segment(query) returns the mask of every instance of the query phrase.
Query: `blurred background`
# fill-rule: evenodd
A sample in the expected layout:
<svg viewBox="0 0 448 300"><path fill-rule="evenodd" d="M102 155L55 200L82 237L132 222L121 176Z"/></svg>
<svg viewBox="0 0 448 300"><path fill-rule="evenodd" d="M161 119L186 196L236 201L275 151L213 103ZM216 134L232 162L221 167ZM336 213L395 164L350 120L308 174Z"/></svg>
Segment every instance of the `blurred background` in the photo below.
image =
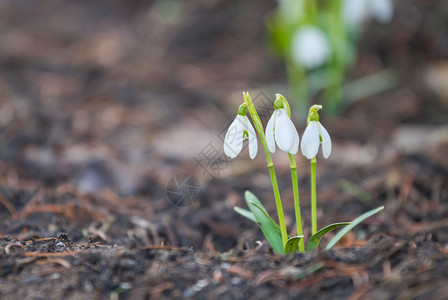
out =
<svg viewBox="0 0 448 300"><path fill-rule="evenodd" d="M303 114L313 102L325 104L321 120L332 136L334 152L328 160L318 159L322 202L332 208L352 200L356 203L345 211L347 217L397 198L404 182L422 180L414 197L446 197L447 160L448 66L448 3L444 1L388 1L380 8L365 0L365 7L347 6L350 1L337 1L332 6L324 1L311 2L315 7L297 6L295 1L160 0L156 1L33 1L5 0L0 2L0 183L3 196L1 231L12 234L48 234L67 230L75 240L92 234L91 224L108 234L102 237L117 241L137 239L152 243L164 240L173 245L205 247L208 234L222 251L241 244L235 236L248 224L232 211L234 205L242 205L241 193L248 187L269 199L271 190L262 152L251 162L246 149L234 162L222 155L223 134L243 100L241 91L250 91L265 123L272 112L271 104L278 91L287 97L296 113L294 117L301 136L305 127ZM201 191L199 202L189 208L180 209L167 201L166 188L173 176L180 173L194 175ZM292 215L292 196L289 186L287 158L276 152L277 170L284 179L286 210ZM135 228L143 225L130 216L153 221L158 234L139 238ZM305 200L309 189L307 161L298 153L301 185ZM410 222L417 209L412 206L403 218ZM364 202L358 201L362 190L371 193ZM169 228L174 219L189 225ZM331 204L336 194L346 200ZM339 218L334 211L327 216L330 220ZM222 225L236 219L235 226ZM388 214L395 216L400 213L392 209Z"/></svg>
<svg viewBox="0 0 448 300"><path fill-rule="evenodd" d="M0 299L90 298L130 299L191 298L202 290L205 299L271 298L364 299L410 299L416 297L441 300L447 293L446 281L448 238L448 0L275 0L159 0L155 1L97 0L0 0ZM304 118L311 104L323 104L319 119L331 135L333 148L330 158L317 157L318 227L335 222L350 221L365 212L384 204L385 210L363 222L341 240L334 250L286 257L272 256L258 226L235 213L233 206L247 207L242 196L245 190L252 190L271 214L276 216L272 189L261 145L256 159L250 160L246 147L234 161L224 156L222 143L227 129L243 100L242 91L249 91L265 125L272 113L276 92L289 99L300 138L307 124ZM289 232L294 235L294 208L288 157L278 150L273 157ZM310 195L309 162L298 152L297 159L304 234L310 235Z"/></svg>

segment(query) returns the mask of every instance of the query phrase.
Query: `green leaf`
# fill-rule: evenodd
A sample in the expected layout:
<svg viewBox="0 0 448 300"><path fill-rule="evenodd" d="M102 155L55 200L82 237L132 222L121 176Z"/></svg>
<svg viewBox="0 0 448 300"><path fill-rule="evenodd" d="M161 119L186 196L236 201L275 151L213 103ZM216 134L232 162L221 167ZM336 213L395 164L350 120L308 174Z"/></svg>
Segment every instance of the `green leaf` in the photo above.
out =
<svg viewBox="0 0 448 300"><path fill-rule="evenodd" d="M373 209L361 215L351 222L351 224L342 229L338 234L336 234L334 238L330 241L326 247L326 251L332 248L343 236L355 227L360 223L366 219L376 214L385 208L382 206L375 209Z"/></svg>
<svg viewBox="0 0 448 300"><path fill-rule="evenodd" d="M254 194L249 191L245 191L245 199L252 213L257 221L266 239L269 243L275 252L279 254L283 254L284 252L280 229L279 227L269 215L258 199Z"/></svg>
<svg viewBox="0 0 448 300"><path fill-rule="evenodd" d="M259 200L251 191L247 190L244 195L245 199L245 200L249 207L249 202L254 202L256 204L265 211L267 211L266 210L262 204Z"/></svg>
<svg viewBox="0 0 448 300"><path fill-rule="evenodd" d="M341 222L339 223L335 223L328 225L321 229L311 236L309 241L308 244L307 251L311 251L313 248L317 248L319 245L321 238L327 233L335 229L340 226L349 225L352 223L348 222Z"/></svg>
<svg viewBox="0 0 448 300"><path fill-rule="evenodd" d="M295 253L298 249L299 242L303 237L303 235L299 235L301 236L295 236L288 239L285 245L284 249L284 253L286 254L291 253Z"/></svg>
<svg viewBox="0 0 448 300"><path fill-rule="evenodd" d="M250 191L245 191L245 198L246 202L256 221L259 225L266 239L269 243L275 252L279 254L283 254L284 252L280 228L274 220L270 216L267 211L256 196Z"/></svg>
<svg viewBox="0 0 448 300"><path fill-rule="evenodd" d="M246 191L245 194L245 199L248 206L250 209L250 202L251 202L255 203L258 207L258 208L262 210L276 228L279 233L281 234L281 232L280 228L277 224L270 216L267 211L259 200L252 192L248 191Z"/></svg>
<svg viewBox="0 0 448 300"><path fill-rule="evenodd" d="M234 209L234 211L238 213L244 217L245 217L251 221L255 223L258 223L254 215L251 211L235 206Z"/></svg>
<svg viewBox="0 0 448 300"><path fill-rule="evenodd" d="M250 202L250 208L254 215L260 225L260 229L261 229L265 237L275 252L279 254L284 254L283 244L282 242L281 233L279 229L277 224L273 223L273 221L267 213L261 208L256 204L254 202Z"/></svg>

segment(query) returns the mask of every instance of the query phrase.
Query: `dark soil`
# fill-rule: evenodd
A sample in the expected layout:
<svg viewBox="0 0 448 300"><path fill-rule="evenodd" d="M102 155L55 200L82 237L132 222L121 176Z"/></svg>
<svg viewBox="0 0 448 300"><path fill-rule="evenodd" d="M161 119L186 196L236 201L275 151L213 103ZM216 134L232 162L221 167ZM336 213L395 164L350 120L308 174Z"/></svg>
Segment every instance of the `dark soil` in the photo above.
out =
<svg viewBox="0 0 448 300"><path fill-rule="evenodd" d="M222 134L242 100L241 92L249 89L260 109L277 92L288 94L283 64L268 51L264 25L265 16L275 8L270 1L71 1L42 1L1 1L0 8L0 299L157 299L161 298L238 299L447 299L448 295L448 93L446 86L448 70L448 5L443 1L397 1L394 21L386 26L368 22L352 77L360 77L389 67L397 73L401 82L391 90L353 103L341 116L322 116L321 121L333 137L333 153L327 161L318 156L318 225L352 220L364 212L384 204L385 210L360 224L331 250L324 251L330 233L318 250L305 254L282 256L274 255L256 225L233 212L234 205L244 207L243 192L250 188L263 202L268 210L275 215L272 191L262 152L252 162L245 151L234 161L222 159L218 168L200 168L205 149L215 148L222 152ZM165 192L172 177L181 173L192 175L200 184L200 196L192 203L174 202ZM280 153L274 156L289 230L294 232L294 211L288 164ZM299 180L306 236L310 222L308 161L298 154ZM297 121L300 134L305 126Z"/></svg>

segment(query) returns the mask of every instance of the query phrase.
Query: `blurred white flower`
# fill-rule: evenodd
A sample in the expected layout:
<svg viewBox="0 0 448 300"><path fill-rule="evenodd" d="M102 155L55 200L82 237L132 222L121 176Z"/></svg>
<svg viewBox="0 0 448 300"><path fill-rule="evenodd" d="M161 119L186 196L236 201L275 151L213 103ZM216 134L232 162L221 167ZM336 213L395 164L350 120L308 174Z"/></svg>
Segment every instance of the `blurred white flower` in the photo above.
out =
<svg viewBox="0 0 448 300"><path fill-rule="evenodd" d="M274 153L276 148L275 144L277 144L280 149L293 155L297 153L299 145L299 135L293 123L289 117L285 109L281 108L275 110L267 124L266 131L266 140L268 148L271 153Z"/></svg>
<svg viewBox="0 0 448 300"><path fill-rule="evenodd" d="M292 57L294 62L303 66L308 69L312 69L318 67L323 64L327 60L331 53L330 44L325 34L319 29L315 27L311 26L306 26L299 29L294 35L292 41Z"/></svg>
<svg viewBox="0 0 448 300"><path fill-rule="evenodd" d="M379 22L384 23L386 23L390 22L393 16L393 4L391 0L370 0L370 8L372 17Z"/></svg>
<svg viewBox="0 0 448 300"><path fill-rule="evenodd" d="M370 16L379 22L384 23L391 21L393 14L393 4L391 0L344 0L342 7L342 15L344 19L349 26L357 26L361 24L366 18Z"/></svg>
<svg viewBox="0 0 448 300"><path fill-rule="evenodd" d="M247 116L238 114L234 120L229 127L225 137L224 144L224 153L229 157L233 159L241 152L243 145L244 139L249 139L249 155L252 160L256 157L258 145L255 131Z"/></svg>
<svg viewBox="0 0 448 300"><path fill-rule="evenodd" d="M348 25L351 26L356 26L360 24L366 19L367 15L367 2L370 0L344 0L342 7L342 14L343 18Z"/></svg>
<svg viewBox="0 0 448 300"><path fill-rule="evenodd" d="M302 153L306 158L311 159L317 155L320 143L322 145L322 150L324 158L328 158L331 153L332 146L331 139L326 129L322 125L319 121L310 121L306 128L302 138L301 149Z"/></svg>

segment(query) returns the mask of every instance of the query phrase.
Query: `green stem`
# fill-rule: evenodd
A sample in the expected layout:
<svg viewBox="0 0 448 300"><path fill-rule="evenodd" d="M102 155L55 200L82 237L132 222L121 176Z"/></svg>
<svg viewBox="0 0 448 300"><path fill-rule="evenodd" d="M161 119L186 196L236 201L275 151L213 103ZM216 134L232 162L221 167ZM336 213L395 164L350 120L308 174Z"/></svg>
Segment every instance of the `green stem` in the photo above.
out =
<svg viewBox="0 0 448 300"><path fill-rule="evenodd" d="M269 165L268 166L268 167L270 175L273 188L274 195L277 209L280 226L282 239L283 246L285 246L288 238L285 222L284 214L279 190L275 172L273 164Z"/></svg>
<svg viewBox="0 0 448 300"><path fill-rule="evenodd" d="M263 126L249 93L243 93L245 101L245 103L253 121L255 127L260 137L264 150L271 179L277 209L282 239L283 246L285 246L288 238L285 221L281 199L275 172L271 155L268 149L264 132Z"/></svg>
<svg viewBox="0 0 448 300"><path fill-rule="evenodd" d="M293 155L289 153L288 154L290 163L291 173L292 182L294 198L294 203L296 219L297 231L297 235L303 235L302 224L301 216L301 212L299 196L298 182L297 175L297 166ZM305 251L303 237L299 242L299 248L302 253Z"/></svg>
<svg viewBox="0 0 448 300"><path fill-rule="evenodd" d="M311 205L312 225L312 234L315 234L317 231L317 207L316 186L316 157L315 157L311 159Z"/></svg>
<svg viewBox="0 0 448 300"><path fill-rule="evenodd" d="M316 19L317 15L317 6L315 0L306 0L305 2L304 0L305 6L305 10L306 16L307 16L310 23L314 23Z"/></svg>
<svg viewBox="0 0 448 300"><path fill-rule="evenodd" d="M346 48L346 34L343 17L340 13L342 4L342 0L334 0L329 2L329 14L328 31L333 50L334 51L333 56L327 68L327 78L326 78L328 87L324 93L327 109L334 114L340 113L342 108L341 103L343 95L343 90L342 89L345 78L347 55L348 52Z"/></svg>

